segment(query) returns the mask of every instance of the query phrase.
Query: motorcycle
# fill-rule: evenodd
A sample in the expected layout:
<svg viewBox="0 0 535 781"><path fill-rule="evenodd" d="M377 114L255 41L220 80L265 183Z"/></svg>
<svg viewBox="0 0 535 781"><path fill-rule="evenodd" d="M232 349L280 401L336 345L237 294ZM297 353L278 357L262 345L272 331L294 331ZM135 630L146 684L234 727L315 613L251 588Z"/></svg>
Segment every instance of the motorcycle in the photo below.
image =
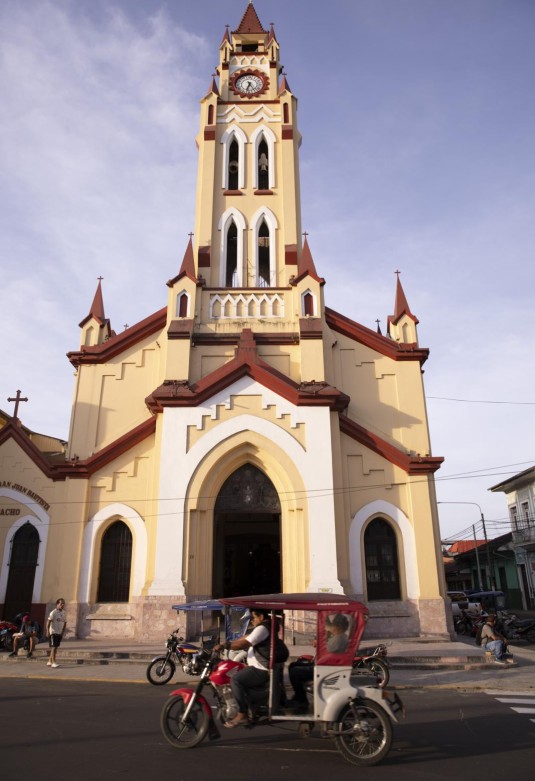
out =
<svg viewBox="0 0 535 781"><path fill-rule="evenodd" d="M19 631L19 627L15 624L9 621L2 620L0 623L0 648L10 652L13 650L13 634Z"/></svg>
<svg viewBox="0 0 535 781"><path fill-rule="evenodd" d="M198 660L197 655L202 648L186 641L178 634L179 630L177 627L166 640L166 654L158 656L151 660L146 671L146 676L149 682L155 685L163 685L168 683L174 675L178 666L182 668L183 672L189 675L195 676L200 674L202 667ZM204 612L217 613L221 619L224 606L219 600L199 600L172 606L179 613L198 613L200 617L200 627L201 643L214 641L214 629L209 630L208 636L204 629ZM234 612L226 610L224 616L224 628L226 640L230 640L244 635L249 623L249 616L248 612L239 616ZM221 620L216 631L219 638L221 632Z"/></svg>
<svg viewBox="0 0 535 781"><path fill-rule="evenodd" d="M169 682L175 673L177 665L181 667L184 673L191 675L198 675L201 669L199 665L198 658L200 648L190 643L185 642L183 637L178 636L178 629L172 632L167 639L166 644L167 653L163 656L155 657L149 664L146 671L146 676L149 682L154 685L163 685Z"/></svg>
<svg viewBox="0 0 535 781"><path fill-rule="evenodd" d="M372 673L376 680L376 685L380 688L384 688L388 685L390 676L389 667L387 660L387 648L385 644L380 644L374 649L362 649L360 655L354 656L353 667L353 673L360 673L367 674Z"/></svg>
<svg viewBox="0 0 535 781"><path fill-rule="evenodd" d="M498 613L496 625L499 631L509 640L524 640L530 643L535 643L535 619L531 618L524 619L520 619L514 614L509 614L502 611Z"/></svg>
<svg viewBox="0 0 535 781"><path fill-rule="evenodd" d="M475 637L478 629L480 625L485 623L488 614L485 612L478 614L471 613L465 610L461 610L459 614L454 617L454 628L456 633L459 634Z"/></svg>
<svg viewBox="0 0 535 781"><path fill-rule="evenodd" d="M404 712L399 696L373 686L358 686L350 678L357 647L365 628L365 617L369 611L363 604L343 595L320 593L316 594L281 594L221 599L223 603L249 608L262 607L271 612L271 647L268 684L264 688L250 691L247 727L294 722L300 736L307 737L317 723L322 738L333 738L338 750L349 763L362 766L375 765L387 756L392 741L393 725ZM202 668L196 688L178 688L171 693L161 712L160 725L164 736L171 746L183 749L196 747L208 736L211 741L221 736L215 718L224 724L232 721L239 711L231 686L231 677L245 666L233 660L222 660L219 652L205 648L199 652L197 659ZM314 611L317 616L317 651L308 712L298 714L284 708L283 665L274 662L275 640L277 633L277 618L283 610ZM327 628L339 612L347 617L347 644L344 650L333 652L327 648ZM215 715L204 693L206 688L215 700Z"/></svg>

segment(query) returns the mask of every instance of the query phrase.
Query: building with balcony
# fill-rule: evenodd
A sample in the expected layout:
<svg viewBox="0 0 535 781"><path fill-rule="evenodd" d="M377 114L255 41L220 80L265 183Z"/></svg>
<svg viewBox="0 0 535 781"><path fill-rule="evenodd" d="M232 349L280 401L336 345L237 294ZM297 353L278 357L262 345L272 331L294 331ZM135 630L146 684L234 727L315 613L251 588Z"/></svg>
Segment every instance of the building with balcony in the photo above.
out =
<svg viewBox="0 0 535 781"><path fill-rule="evenodd" d="M524 609L535 609L535 465L488 489L494 492L503 492L506 496L512 531L512 542L522 590L523 605Z"/></svg>

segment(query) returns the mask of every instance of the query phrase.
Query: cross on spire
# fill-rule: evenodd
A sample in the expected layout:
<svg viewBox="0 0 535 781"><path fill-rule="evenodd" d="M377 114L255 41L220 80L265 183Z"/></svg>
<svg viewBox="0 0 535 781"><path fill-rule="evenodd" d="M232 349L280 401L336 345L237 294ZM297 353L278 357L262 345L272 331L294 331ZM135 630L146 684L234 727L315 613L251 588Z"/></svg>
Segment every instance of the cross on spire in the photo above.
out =
<svg viewBox="0 0 535 781"><path fill-rule="evenodd" d="M13 417L14 421L18 419L18 410L20 402L27 402L29 398L21 396L21 391L17 390L15 397L10 397L6 400L9 402L15 402L15 407Z"/></svg>

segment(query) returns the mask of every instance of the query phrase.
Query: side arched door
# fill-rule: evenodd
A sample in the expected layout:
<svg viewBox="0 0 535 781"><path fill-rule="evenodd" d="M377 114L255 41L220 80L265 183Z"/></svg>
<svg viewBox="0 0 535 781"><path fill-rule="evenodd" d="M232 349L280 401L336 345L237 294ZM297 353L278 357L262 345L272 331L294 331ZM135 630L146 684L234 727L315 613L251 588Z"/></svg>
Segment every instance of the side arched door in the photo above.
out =
<svg viewBox="0 0 535 781"><path fill-rule="evenodd" d="M396 600L401 598L397 544L396 535L391 525L385 519L375 518L367 527L364 536L366 571L367 597L369 601L378 600Z"/></svg>
<svg viewBox="0 0 535 781"><path fill-rule="evenodd" d="M40 540L37 529L28 521L16 531L13 537L9 562L9 571L3 615L5 619L10 620L22 611L30 611L32 600L36 566L37 566Z"/></svg>

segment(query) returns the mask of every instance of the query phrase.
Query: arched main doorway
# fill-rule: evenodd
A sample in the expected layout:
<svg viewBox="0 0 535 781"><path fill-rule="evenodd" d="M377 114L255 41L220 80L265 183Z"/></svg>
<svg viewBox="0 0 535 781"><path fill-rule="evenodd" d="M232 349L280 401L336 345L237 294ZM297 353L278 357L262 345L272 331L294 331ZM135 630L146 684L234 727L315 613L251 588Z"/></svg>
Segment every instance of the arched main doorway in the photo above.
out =
<svg viewBox="0 0 535 781"><path fill-rule="evenodd" d="M214 532L213 597L253 594L278 593L281 589L280 502L274 485L263 472L251 464L246 464L234 472L224 483L216 500L214 512Z"/></svg>
<svg viewBox="0 0 535 781"><path fill-rule="evenodd" d="M38 555L40 542L38 530L28 521L16 531L12 540L9 562L9 571L4 608L4 618L10 620L23 611L29 611L31 607L36 568L38 561Z"/></svg>

